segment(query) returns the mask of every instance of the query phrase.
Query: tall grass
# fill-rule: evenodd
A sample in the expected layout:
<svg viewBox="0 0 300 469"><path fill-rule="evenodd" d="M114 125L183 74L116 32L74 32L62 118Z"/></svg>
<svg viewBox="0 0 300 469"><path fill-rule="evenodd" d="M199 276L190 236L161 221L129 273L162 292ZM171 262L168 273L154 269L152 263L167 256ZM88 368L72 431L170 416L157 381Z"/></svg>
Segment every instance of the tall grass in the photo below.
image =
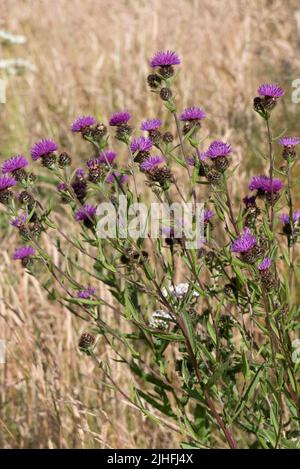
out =
<svg viewBox="0 0 300 469"><path fill-rule="evenodd" d="M299 62L296 51L300 25L300 10L297 1L231 0L227 2L200 0L139 1L135 0L54 0L50 5L48 0L11 0L1 3L0 11L4 29L27 36L27 44L18 46L0 46L2 57L24 57L36 65L36 71L7 77L7 105L1 105L1 159L31 145L37 138L51 136L70 149L79 163L83 158L85 149L70 135L69 126L74 117L87 111L102 119L104 110L108 113L121 108L128 108L141 118L156 116L159 104L146 91L145 75L148 69L147 60L156 49L176 49L184 58L185 64L176 85L183 106L195 104L209 110L212 120L205 125L204 134L229 138L236 150L235 161L246 160L248 170L260 164L259 153L265 150L259 143L261 131L249 99L261 81L277 81L291 92L291 80L298 78ZM45 299L36 281L13 266L10 260L14 233L0 218L1 227L0 282L0 339L6 339L8 352L6 365L0 365L0 447L173 447L179 445L175 434L159 429L117 397L93 370L93 365L77 352L77 342L82 325L64 309ZM297 132L300 106L292 105L284 117L290 134ZM116 380L128 388L130 379L115 362ZM240 183L230 189L236 195L246 180L246 173L240 173ZM103 344L102 352L105 356L109 352ZM283 130L278 119L278 132Z"/></svg>

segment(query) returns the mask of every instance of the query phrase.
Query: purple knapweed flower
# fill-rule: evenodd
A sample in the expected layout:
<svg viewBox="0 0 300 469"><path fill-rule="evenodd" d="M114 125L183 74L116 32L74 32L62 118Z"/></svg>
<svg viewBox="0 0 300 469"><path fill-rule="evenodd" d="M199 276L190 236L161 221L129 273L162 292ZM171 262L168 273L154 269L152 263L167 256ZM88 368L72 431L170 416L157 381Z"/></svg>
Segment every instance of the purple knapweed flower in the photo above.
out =
<svg viewBox="0 0 300 469"><path fill-rule="evenodd" d="M81 116L76 119L72 124L71 127L71 131L75 133L77 132L81 132L88 127L97 124L97 120L92 116L88 115L86 116Z"/></svg>
<svg viewBox="0 0 300 469"><path fill-rule="evenodd" d="M282 97L285 93L283 89L279 86L276 84L270 83L266 84L262 84L258 89L257 92L260 96L271 97L275 99Z"/></svg>
<svg viewBox="0 0 300 469"><path fill-rule="evenodd" d="M168 50L166 51L159 51L155 54L150 62L150 64L152 68L159 67L164 67L168 66L179 65L181 62L179 57L175 52Z"/></svg>
<svg viewBox="0 0 300 469"><path fill-rule="evenodd" d="M208 209L205 209L204 212L204 223L209 223L211 219L214 215L214 212Z"/></svg>
<svg viewBox="0 0 300 469"><path fill-rule="evenodd" d="M257 244L257 240L256 238L251 232L249 228L245 228L242 234L233 242L231 246L231 250L232 252L241 253L247 252L253 248Z"/></svg>
<svg viewBox="0 0 300 469"><path fill-rule="evenodd" d="M116 179L117 179L119 183L126 183L128 180L128 176L117 171L115 171L113 172L107 176L106 181L108 183L112 183L117 182Z"/></svg>
<svg viewBox="0 0 300 469"><path fill-rule="evenodd" d="M88 204L84 204L83 206L79 208L75 214L75 219L78 221L83 221L87 220L94 219L96 212L96 207Z"/></svg>
<svg viewBox="0 0 300 469"><path fill-rule="evenodd" d="M96 293L96 289L92 287L88 287L83 290L77 292L76 296L80 299L91 299L94 294Z"/></svg>
<svg viewBox="0 0 300 469"><path fill-rule="evenodd" d="M284 213L285 214L280 214L279 217L280 221L285 225L290 223L290 214ZM300 220L300 211L294 211L292 215L292 219L293 223L299 222Z"/></svg>
<svg viewBox="0 0 300 469"><path fill-rule="evenodd" d="M35 250L33 247L29 246L22 246L18 248L17 248L14 253L13 256L13 260L20 260L31 257L32 256L35 254Z"/></svg>
<svg viewBox="0 0 300 469"><path fill-rule="evenodd" d="M85 177L85 172L83 168L78 168L77 170L76 168L75 175L78 179L84 179Z"/></svg>
<svg viewBox="0 0 300 469"><path fill-rule="evenodd" d="M92 158L88 160L87 159L86 166L89 168L94 168L98 166L99 165L99 161L98 158Z"/></svg>
<svg viewBox="0 0 300 469"><path fill-rule="evenodd" d="M153 145L153 143L150 139L142 136L135 139L131 142L130 146L132 153L140 152L145 151L150 151Z"/></svg>
<svg viewBox="0 0 300 469"><path fill-rule="evenodd" d="M143 171L151 171L152 169L165 162L165 158L164 157L160 155L155 155L157 156L150 156L146 159L140 164L140 169Z"/></svg>
<svg viewBox="0 0 300 469"><path fill-rule="evenodd" d="M17 155L10 158L5 161L4 162L2 166L2 172L3 174L10 173L28 166L28 160L22 155Z"/></svg>
<svg viewBox="0 0 300 469"><path fill-rule="evenodd" d="M68 190L68 186L64 183L59 183L57 186L57 190L60 191L66 191Z"/></svg>
<svg viewBox="0 0 300 469"><path fill-rule="evenodd" d="M13 178L9 176L0 176L0 191L3 191L8 189L11 187L15 186L17 183L17 181Z"/></svg>
<svg viewBox="0 0 300 469"><path fill-rule="evenodd" d="M19 228L23 225L24 225L27 219L27 215L25 214L20 214L20 215L10 221L10 224L15 227Z"/></svg>
<svg viewBox="0 0 300 469"><path fill-rule="evenodd" d="M254 176L250 182L248 186L249 190L251 191L256 190L265 192L269 193L273 192L274 193L278 192L282 189L283 185L283 182L279 179L273 178L272 181L269 177L265 176Z"/></svg>
<svg viewBox="0 0 300 469"><path fill-rule="evenodd" d="M205 112L200 108L196 107L189 107L191 108L186 108L182 113L179 118L180 120L185 122L188 121L201 120L205 118L206 116Z"/></svg>
<svg viewBox="0 0 300 469"><path fill-rule="evenodd" d="M266 258L258 265L258 269L261 271L265 271L267 270L271 267L272 261L270 258Z"/></svg>
<svg viewBox="0 0 300 469"><path fill-rule="evenodd" d="M287 136L283 137L278 140L278 144L285 147L294 147L300 143L300 139L297 137L290 137Z"/></svg>
<svg viewBox="0 0 300 469"><path fill-rule="evenodd" d="M51 153L55 152L58 148L57 144L53 141L49 139L44 139L39 141L32 147L31 151L31 155L33 160L37 160L42 157L50 153Z"/></svg>
<svg viewBox="0 0 300 469"><path fill-rule="evenodd" d="M99 155L98 162L101 163L108 164L106 163L112 164L115 159L117 155L117 153L111 150L107 150L105 151L100 153Z"/></svg>
<svg viewBox="0 0 300 469"><path fill-rule="evenodd" d="M129 112L127 111L121 111L114 113L111 117L108 124L111 126L120 126L123 124L125 124L130 120L131 116Z"/></svg>
<svg viewBox="0 0 300 469"><path fill-rule="evenodd" d="M141 125L141 130L144 131L150 131L157 130L162 124L161 120L159 119L152 119L144 121L143 121Z"/></svg>
<svg viewBox="0 0 300 469"><path fill-rule="evenodd" d="M208 149L205 154L206 156L207 157L212 159L220 157L224 157L230 155L232 151L231 145L227 143L220 141L216 140L211 143Z"/></svg>

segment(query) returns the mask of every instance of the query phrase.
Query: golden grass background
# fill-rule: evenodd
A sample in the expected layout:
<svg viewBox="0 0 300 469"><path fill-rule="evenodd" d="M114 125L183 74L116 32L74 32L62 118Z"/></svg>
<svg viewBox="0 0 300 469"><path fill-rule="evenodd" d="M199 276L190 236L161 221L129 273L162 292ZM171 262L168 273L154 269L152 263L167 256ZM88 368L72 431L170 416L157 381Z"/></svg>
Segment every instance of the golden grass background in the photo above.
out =
<svg viewBox="0 0 300 469"><path fill-rule="evenodd" d="M28 71L14 76L0 76L7 80L7 103L0 106L0 159L16 153L28 154L30 146L39 137L53 137L79 162L87 158L85 145L71 134L69 128L74 117L87 112L105 120L115 110L127 107L134 115L137 126L142 117L166 117L158 98L150 93L146 85L149 58L158 49L175 49L183 60L176 86L176 98L182 107L195 104L204 108L209 116L203 130L204 135L217 136L230 140L235 148L235 160L242 162L237 181L230 189L234 195L239 194L252 168L259 165L258 150L264 151L264 131L252 107L252 99L258 85L265 80L279 82L286 90L285 104L276 111L275 130L299 134L300 105L291 104L292 80L300 77L299 58L300 6L298 1L254 0L168 0L164 1L126 0L2 0L0 7L1 28L27 37L26 45L0 46L1 58L21 57L30 60L37 67L35 72ZM77 342L84 325L59 306L46 300L45 294L35 279L25 274L10 259L16 236L12 228L5 226L1 217L0 292L0 339L7 340L7 363L0 366L0 446L6 448L14 447L63 448L67 447L134 448L179 447L179 437L144 418L101 383L101 376L92 363L77 351ZM117 363L114 367L115 378L125 390L129 388L132 377ZM111 353L103 344L100 349L104 358Z"/></svg>

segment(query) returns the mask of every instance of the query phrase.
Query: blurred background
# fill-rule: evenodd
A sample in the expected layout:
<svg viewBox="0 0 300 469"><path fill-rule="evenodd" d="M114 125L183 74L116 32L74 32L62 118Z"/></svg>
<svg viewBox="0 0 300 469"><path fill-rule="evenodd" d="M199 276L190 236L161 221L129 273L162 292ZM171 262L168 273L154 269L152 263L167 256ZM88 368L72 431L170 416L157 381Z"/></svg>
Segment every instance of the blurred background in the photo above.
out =
<svg viewBox="0 0 300 469"><path fill-rule="evenodd" d="M300 5L298 0L163 0L51 0L2 0L0 4L0 79L6 82L6 104L0 104L0 160L18 153L29 155L30 147L37 139L51 137L80 164L88 157L84 143L70 132L70 124L78 115L89 113L106 122L112 112L125 108L132 111L137 128L142 119L156 117L168 119L159 99L149 91L146 81L151 56L159 49L172 49L180 54L182 63L176 85L176 100L181 108L193 105L203 107L208 116L203 127L203 136L223 138L231 142L235 150L234 159L242 164L231 190L234 196L246 187L248 177L261 167L260 155L266 150L265 131L259 118L252 110L252 100L260 83L272 80L286 89L285 99L274 112L272 123L274 135L285 131L292 135L299 135L300 104L292 103L292 81L300 77L299 55L300 37ZM179 441L173 433L159 428L121 400L100 381L101 377L92 363L77 351L77 341L83 325L57 304L48 301L36 280L11 263L11 254L17 234L8 226L0 212L0 338L7 343L7 362L0 366L0 447L153 448L177 447ZM129 388L132 379L120 364L115 364L115 378L125 389ZM110 352L102 345L103 357ZM116 150L121 152L123 147L116 145Z"/></svg>

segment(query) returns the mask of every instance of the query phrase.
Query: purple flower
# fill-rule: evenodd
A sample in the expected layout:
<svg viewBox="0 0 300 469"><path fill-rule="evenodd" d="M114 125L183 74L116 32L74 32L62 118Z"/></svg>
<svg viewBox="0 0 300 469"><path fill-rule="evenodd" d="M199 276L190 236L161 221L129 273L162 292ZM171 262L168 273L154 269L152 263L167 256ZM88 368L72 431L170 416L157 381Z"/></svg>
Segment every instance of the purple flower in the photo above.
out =
<svg viewBox="0 0 300 469"><path fill-rule="evenodd" d="M179 118L182 121L187 121L200 120L205 118L206 116L205 112L201 109L197 107L192 107L185 109L182 113Z"/></svg>
<svg viewBox="0 0 300 469"><path fill-rule="evenodd" d="M152 68L159 67L171 66L175 65L179 65L181 62L179 56L174 52L169 50L165 52L163 51L159 51L155 54L150 62L150 64Z"/></svg>
<svg viewBox="0 0 300 469"><path fill-rule="evenodd" d="M85 289L77 292L77 298L84 299L91 299L91 297L95 294L96 290L96 289L92 287L88 287Z"/></svg>
<svg viewBox="0 0 300 469"><path fill-rule="evenodd" d="M279 145L281 145L285 147L294 147L300 143L300 139L297 137L289 137L285 136L287 137L283 137L278 140Z"/></svg>
<svg viewBox="0 0 300 469"><path fill-rule="evenodd" d="M155 155L157 156L150 156L146 159L140 164L140 169L144 171L150 171L154 168L160 164L165 162L165 158L160 155Z"/></svg>
<svg viewBox="0 0 300 469"><path fill-rule="evenodd" d="M76 132L80 132L86 128L90 126L94 125L98 122L97 121L94 117L88 115L86 116L81 116L76 119L71 126L71 131L75 133Z"/></svg>
<svg viewBox="0 0 300 469"><path fill-rule="evenodd" d="M267 84L263 84L258 88L257 93L261 96L271 97L276 99L282 97L285 93L283 89L279 86L275 84L271 83Z"/></svg>
<svg viewBox="0 0 300 469"><path fill-rule="evenodd" d="M150 151L152 147L153 143L152 143L151 139L142 136L135 139L131 142L130 146L132 153L140 152L145 151Z"/></svg>
<svg viewBox="0 0 300 469"><path fill-rule="evenodd" d="M23 246L16 249L13 255L13 260L21 260L32 256L35 254L35 250L33 247L29 246Z"/></svg>
<svg viewBox="0 0 300 469"><path fill-rule="evenodd" d="M157 130L162 124L161 120L159 119L152 119L144 121L143 121L141 125L141 130L144 131L150 131Z"/></svg>
<svg viewBox="0 0 300 469"><path fill-rule="evenodd" d="M254 205L256 205L256 196L245 196L243 199L244 205L245 203L246 208L248 208Z"/></svg>
<svg viewBox="0 0 300 469"><path fill-rule="evenodd" d="M28 164L28 160L22 155L16 155L5 161L4 162L2 168L2 172L3 174L10 173L17 170L21 169L27 166Z"/></svg>
<svg viewBox="0 0 300 469"><path fill-rule="evenodd" d="M57 186L57 190L60 191L66 191L68 190L68 186L64 183L59 183Z"/></svg>
<svg viewBox="0 0 300 469"><path fill-rule="evenodd" d="M117 171L115 171L113 172L107 176L106 181L108 183L112 183L116 182L116 178L119 182L120 183L126 183L128 180L128 176Z"/></svg>
<svg viewBox="0 0 300 469"><path fill-rule="evenodd" d="M249 228L245 228L242 234L232 243L231 250L232 252L241 253L247 252L253 248L257 244L257 240L256 238L251 232Z"/></svg>
<svg viewBox="0 0 300 469"><path fill-rule="evenodd" d="M211 143L206 153L205 152L206 157L208 157L212 159L219 157L224 157L229 155L232 151L231 145L227 143L225 143L221 141L216 140Z"/></svg>
<svg viewBox="0 0 300 469"><path fill-rule="evenodd" d="M0 176L0 191L2 191L10 188L11 187L15 186L17 183L17 181L13 178L9 176Z"/></svg>
<svg viewBox="0 0 300 469"><path fill-rule="evenodd" d="M214 212L208 209L205 209L204 212L204 223L209 223L211 219L214 215Z"/></svg>
<svg viewBox="0 0 300 469"><path fill-rule="evenodd" d="M83 168L78 168L77 170L76 168L75 175L78 179L84 179L85 177L85 172Z"/></svg>
<svg viewBox="0 0 300 469"><path fill-rule="evenodd" d="M78 221L82 221L89 220L94 218L96 213L97 208L93 206L88 204L84 204L83 206L79 208L75 214L75 219Z"/></svg>
<svg viewBox="0 0 300 469"><path fill-rule="evenodd" d="M27 219L27 215L26 214L22 214L11 220L10 224L15 227L19 228L23 225L24 225Z"/></svg>
<svg viewBox="0 0 300 469"><path fill-rule="evenodd" d="M271 267L272 261L270 258L266 258L258 265L258 269L261 271L265 271L267 270Z"/></svg>
<svg viewBox="0 0 300 469"><path fill-rule="evenodd" d="M290 215L285 213L280 215L279 214L279 218L282 223L286 225L286 224L290 224ZM292 215L292 219L293 223L299 222L300 220L300 211L294 211Z"/></svg>
<svg viewBox="0 0 300 469"><path fill-rule="evenodd" d="M56 151L58 148L57 144L53 141L49 139L44 139L39 141L32 147L31 151L31 155L33 160L37 160L45 155Z"/></svg>
<svg viewBox="0 0 300 469"><path fill-rule="evenodd" d="M93 158L89 159L86 163L86 164L88 168L96 168L99 164L99 162L98 158Z"/></svg>
<svg viewBox="0 0 300 469"><path fill-rule="evenodd" d="M119 111L121 112L117 112L112 115L109 121L109 125L112 126L119 126L123 124L125 124L130 120L131 116L129 112L125 111Z"/></svg>
<svg viewBox="0 0 300 469"><path fill-rule="evenodd" d="M107 162L110 164L112 164L115 159L117 155L117 153L111 150L107 150L101 153L100 152L98 160L100 164L101 163L107 164Z"/></svg>
<svg viewBox="0 0 300 469"><path fill-rule="evenodd" d="M281 180L274 178L271 180L269 177L265 176L254 176L250 182L248 186L248 187L250 191L257 190L270 193L273 192L275 193L280 191L281 190L283 186L283 182Z"/></svg>

